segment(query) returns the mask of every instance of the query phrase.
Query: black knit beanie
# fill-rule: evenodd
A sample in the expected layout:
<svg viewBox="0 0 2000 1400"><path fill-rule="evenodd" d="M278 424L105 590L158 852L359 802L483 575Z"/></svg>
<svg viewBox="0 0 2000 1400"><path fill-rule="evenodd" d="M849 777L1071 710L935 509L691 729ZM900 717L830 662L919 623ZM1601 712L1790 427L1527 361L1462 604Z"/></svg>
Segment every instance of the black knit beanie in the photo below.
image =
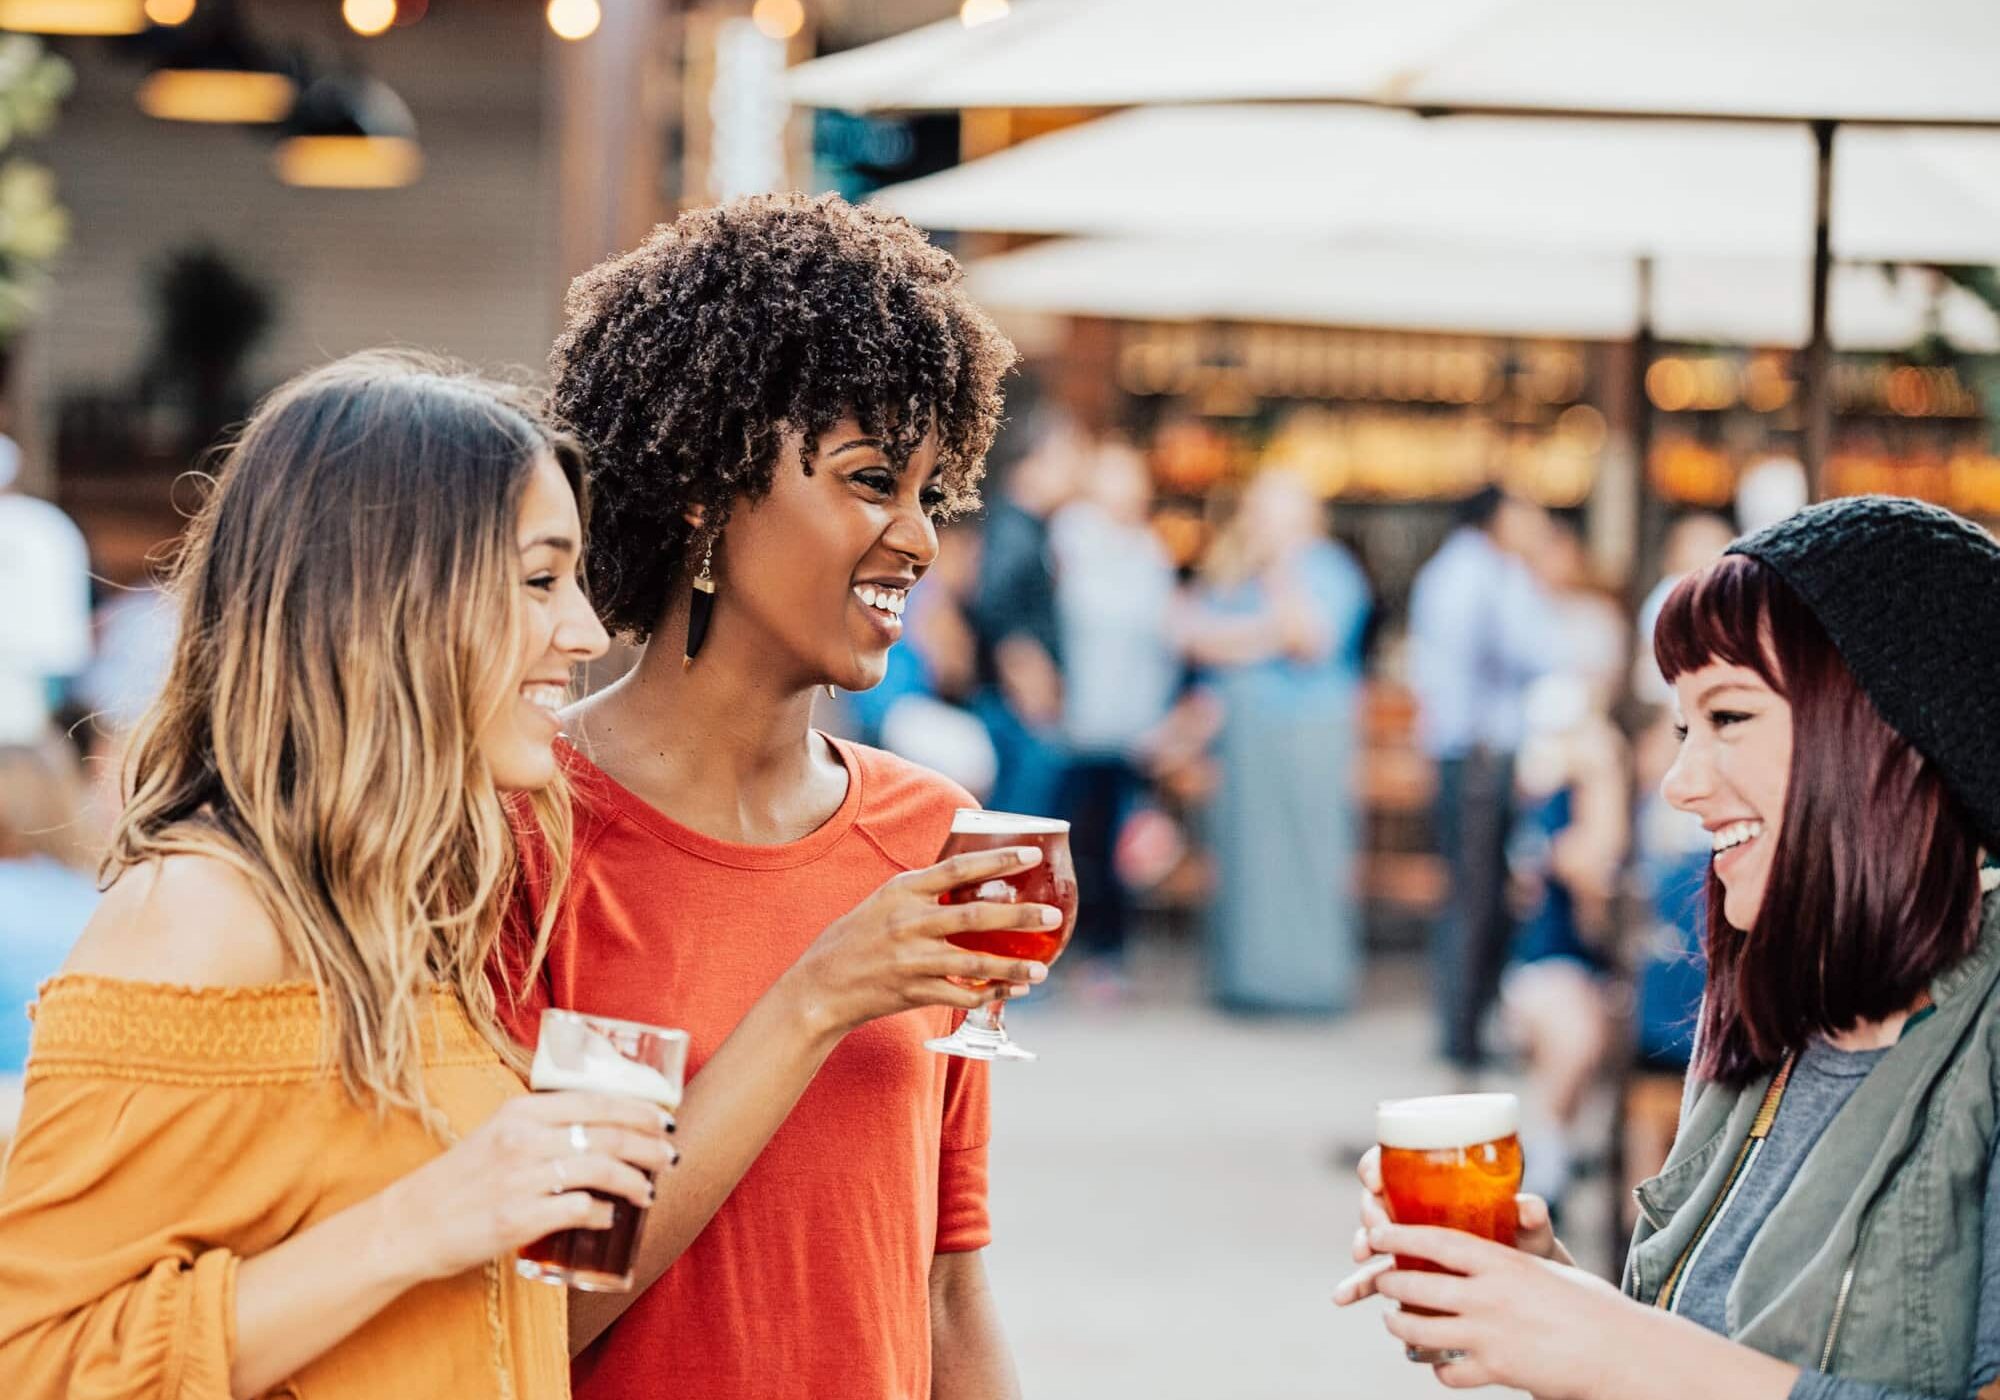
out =
<svg viewBox="0 0 2000 1400"><path fill-rule="evenodd" d="M1938 768L1947 786L1970 815L1989 851L2000 850L2000 646L2000 544L1987 532L1945 509L1913 499L1863 495L1814 505L1735 543L1728 551L1755 559L1776 572L1817 618L1855 679L1888 723Z"/></svg>

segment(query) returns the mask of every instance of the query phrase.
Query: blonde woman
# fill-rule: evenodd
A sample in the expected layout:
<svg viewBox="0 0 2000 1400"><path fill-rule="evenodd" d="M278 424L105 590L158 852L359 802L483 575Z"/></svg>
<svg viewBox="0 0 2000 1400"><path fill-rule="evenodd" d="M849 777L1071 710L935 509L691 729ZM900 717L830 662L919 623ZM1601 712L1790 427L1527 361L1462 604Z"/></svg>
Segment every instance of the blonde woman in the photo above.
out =
<svg viewBox="0 0 2000 1400"><path fill-rule="evenodd" d="M610 1209L583 1188L648 1201L654 1172L674 1156L657 1109L584 1093L527 1096L483 970L514 861L506 802L521 793L561 867L568 836L542 791L556 781L554 714L574 665L602 653L606 639L579 587L581 457L506 390L407 358L370 355L342 361L283 387L252 418L192 530L179 572L180 630L169 680L131 747L128 800L106 866L108 890L66 965L38 1002L20 1130L0 1186L0 1368L10 1400L76 1395L200 1397L566 1396L564 1295L513 1272L510 1251L557 1228L608 1224Z"/></svg>

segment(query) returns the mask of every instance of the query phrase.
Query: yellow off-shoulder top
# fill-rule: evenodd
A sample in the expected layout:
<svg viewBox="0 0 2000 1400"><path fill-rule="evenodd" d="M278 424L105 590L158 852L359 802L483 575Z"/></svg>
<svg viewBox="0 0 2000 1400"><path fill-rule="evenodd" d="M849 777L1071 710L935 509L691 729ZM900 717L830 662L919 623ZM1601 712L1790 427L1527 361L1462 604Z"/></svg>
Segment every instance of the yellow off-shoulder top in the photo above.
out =
<svg viewBox="0 0 2000 1400"><path fill-rule="evenodd" d="M0 1178L0 1387L8 1400L87 1396L229 1400L237 1263L368 1197L445 1150L411 1112L378 1118L352 1101L320 1061L320 1004L311 985L190 989L63 975L41 988L19 1129ZM504 1261L413 1289L273 1393L308 1400L458 1397L542 1400L569 1395L565 1293L521 1277ZM474 1030L454 994L434 992L424 1063L426 1093L459 1134L475 1127L524 1086Z"/></svg>

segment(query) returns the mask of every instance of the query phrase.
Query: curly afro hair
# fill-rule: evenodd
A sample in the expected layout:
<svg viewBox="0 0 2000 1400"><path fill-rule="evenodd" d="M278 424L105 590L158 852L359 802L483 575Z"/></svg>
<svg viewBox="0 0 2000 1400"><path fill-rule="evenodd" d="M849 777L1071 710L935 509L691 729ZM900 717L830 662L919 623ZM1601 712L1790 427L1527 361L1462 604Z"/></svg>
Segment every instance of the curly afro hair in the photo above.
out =
<svg viewBox="0 0 2000 1400"><path fill-rule="evenodd" d="M1015 361L1014 347L962 290L958 263L900 217L854 206L835 196L768 195L691 212L658 229L640 246L581 275L568 291L566 328L551 353L553 411L593 447L593 510L588 562L593 599L609 628L639 641L649 637L684 570L694 533L684 515L699 505L710 538L740 497L766 495L787 432L802 433L808 474L816 439L849 413L888 444L889 458L902 467L935 427L947 514L971 509L1001 411L1000 380Z"/></svg>

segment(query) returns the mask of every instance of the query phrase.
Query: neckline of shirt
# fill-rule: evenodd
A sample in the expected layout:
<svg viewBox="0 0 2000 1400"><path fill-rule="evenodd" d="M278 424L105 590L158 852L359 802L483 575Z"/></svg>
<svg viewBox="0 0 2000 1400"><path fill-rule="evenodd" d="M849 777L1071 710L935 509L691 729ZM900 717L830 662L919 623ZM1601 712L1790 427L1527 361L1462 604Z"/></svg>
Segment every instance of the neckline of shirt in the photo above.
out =
<svg viewBox="0 0 2000 1400"><path fill-rule="evenodd" d="M750 844L725 841L679 823L617 781L569 743L561 746L566 769L590 788L594 797L615 815L687 853L712 864L748 870L778 870L806 865L829 853L857 825L862 807L863 767L858 753L847 741L814 728L812 732L829 744L847 772L847 791L838 809L817 829L796 841L774 844Z"/></svg>

